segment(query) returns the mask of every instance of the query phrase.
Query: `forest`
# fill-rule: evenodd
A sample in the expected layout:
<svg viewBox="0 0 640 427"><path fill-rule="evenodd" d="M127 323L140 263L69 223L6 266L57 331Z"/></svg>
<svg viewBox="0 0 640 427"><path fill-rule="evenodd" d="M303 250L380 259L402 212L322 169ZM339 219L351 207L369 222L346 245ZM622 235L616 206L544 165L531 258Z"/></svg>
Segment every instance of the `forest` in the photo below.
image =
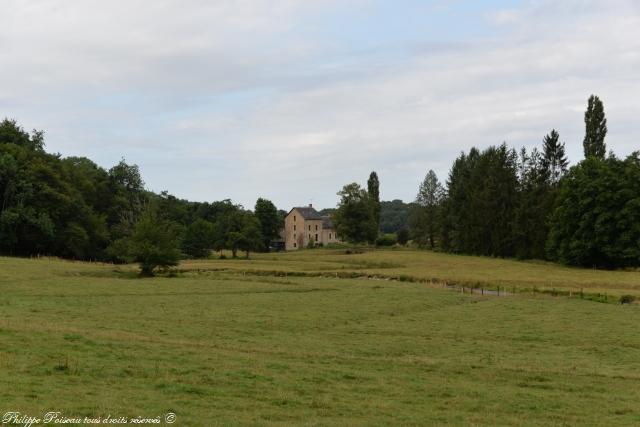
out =
<svg viewBox="0 0 640 427"><path fill-rule="evenodd" d="M154 267L175 265L181 257L203 257L211 250L230 249L233 253L267 249L270 240L278 236L283 214L268 200L258 199L253 212L228 200L206 203L191 202L179 199L165 192L157 194L146 190L138 166L128 164L123 160L107 171L87 158L73 157L63 158L59 155L47 153L44 148L44 134L40 131L26 132L13 120L4 119L0 125L0 253L5 255L24 256L53 255L70 259L120 262L143 261L143 270L150 274Z"/></svg>

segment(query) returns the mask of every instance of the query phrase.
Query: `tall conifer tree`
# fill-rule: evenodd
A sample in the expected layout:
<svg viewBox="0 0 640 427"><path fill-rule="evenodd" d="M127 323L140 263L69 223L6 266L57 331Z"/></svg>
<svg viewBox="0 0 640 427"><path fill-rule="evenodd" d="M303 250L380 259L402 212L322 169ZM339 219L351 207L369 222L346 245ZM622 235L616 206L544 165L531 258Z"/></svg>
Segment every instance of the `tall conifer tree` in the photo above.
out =
<svg viewBox="0 0 640 427"><path fill-rule="evenodd" d="M565 144L559 142L559 134L554 128L550 133L543 138L543 150L542 165L547 175L550 184L556 186L562 177L566 173L568 164L565 152Z"/></svg>

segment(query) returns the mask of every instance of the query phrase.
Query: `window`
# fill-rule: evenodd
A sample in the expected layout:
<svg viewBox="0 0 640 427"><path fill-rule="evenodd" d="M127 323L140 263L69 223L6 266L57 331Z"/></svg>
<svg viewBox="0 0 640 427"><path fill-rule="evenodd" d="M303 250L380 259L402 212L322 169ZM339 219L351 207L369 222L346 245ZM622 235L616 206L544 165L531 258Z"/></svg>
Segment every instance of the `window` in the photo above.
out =
<svg viewBox="0 0 640 427"><path fill-rule="evenodd" d="M293 247L296 248L297 246L297 245L294 241Z"/></svg>
<svg viewBox="0 0 640 427"><path fill-rule="evenodd" d="M294 230L295 232L296 230L296 226L295 224L293 228Z"/></svg>
<svg viewBox="0 0 640 427"><path fill-rule="evenodd" d="M311 225L309 225L308 228L309 231L311 231Z"/></svg>
<svg viewBox="0 0 640 427"><path fill-rule="evenodd" d="M318 229L318 225L316 225L315 228L316 232Z"/></svg>
<svg viewBox="0 0 640 427"><path fill-rule="evenodd" d="M315 239L317 243L318 241L318 234L315 234Z"/></svg>
<svg viewBox="0 0 640 427"><path fill-rule="evenodd" d="M293 219L294 223L296 221L296 217L294 214Z"/></svg>
<svg viewBox="0 0 640 427"><path fill-rule="evenodd" d="M294 240L297 236L296 233L294 233Z"/></svg>
<svg viewBox="0 0 640 427"><path fill-rule="evenodd" d="M331 239L331 233L329 233L329 239Z"/></svg>
<svg viewBox="0 0 640 427"><path fill-rule="evenodd" d="M312 237L310 233L309 235L309 239L310 241Z"/></svg>

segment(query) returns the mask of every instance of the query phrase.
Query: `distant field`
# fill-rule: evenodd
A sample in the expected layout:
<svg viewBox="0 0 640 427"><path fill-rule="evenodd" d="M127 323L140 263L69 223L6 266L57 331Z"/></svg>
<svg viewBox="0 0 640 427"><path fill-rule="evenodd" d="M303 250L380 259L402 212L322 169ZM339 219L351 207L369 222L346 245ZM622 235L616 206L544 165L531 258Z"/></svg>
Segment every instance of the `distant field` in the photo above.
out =
<svg viewBox="0 0 640 427"><path fill-rule="evenodd" d="M130 267L62 261L0 258L0 410L39 415L53 409L68 416L157 417L173 411L177 425L430 425L434 424L529 425L640 425L640 307L604 304L578 299L520 293L506 297L468 295L419 283L321 277L286 277L242 275L242 269L305 271L365 271L388 274L410 274L466 280L502 281L524 287L551 279L573 286L636 291L638 274L573 270L550 265L412 252L378 252L353 256L324 251L259 256L249 261L212 261L184 263L183 268L193 270L172 278L136 279ZM223 267L239 271L213 271Z"/></svg>
<svg viewBox="0 0 640 427"><path fill-rule="evenodd" d="M395 250L378 250L357 254L346 255L344 250L325 250L321 249L286 253L264 254L251 254L251 260L236 259L199 261L188 261L183 263L181 268L189 270L226 268L241 271L278 271L315 273L352 272L390 277L398 277L402 276L470 286L505 287L510 291L514 287L518 290L562 290L574 292L606 293L613 296L628 294L640 295L640 271L609 271L572 268L540 261L520 261L480 257L454 255L434 252L401 249Z"/></svg>

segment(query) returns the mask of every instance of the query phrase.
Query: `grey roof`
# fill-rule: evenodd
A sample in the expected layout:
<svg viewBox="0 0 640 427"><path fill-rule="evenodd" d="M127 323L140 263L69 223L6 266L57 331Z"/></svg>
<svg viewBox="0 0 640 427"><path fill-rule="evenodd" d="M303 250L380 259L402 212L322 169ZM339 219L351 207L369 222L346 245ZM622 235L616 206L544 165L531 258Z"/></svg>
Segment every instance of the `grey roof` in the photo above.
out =
<svg viewBox="0 0 640 427"><path fill-rule="evenodd" d="M318 212L312 207L296 207L291 210L295 209L298 210L304 219L309 220L319 220L323 219L319 212Z"/></svg>
<svg viewBox="0 0 640 427"><path fill-rule="evenodd" d="M322 220L323 223L322 228L325 229L333 229L334 227L332 220L330 215L321 215L317 210L312 207L293 207L290 212L296 209L302 216L306 220Z"/></svg>

